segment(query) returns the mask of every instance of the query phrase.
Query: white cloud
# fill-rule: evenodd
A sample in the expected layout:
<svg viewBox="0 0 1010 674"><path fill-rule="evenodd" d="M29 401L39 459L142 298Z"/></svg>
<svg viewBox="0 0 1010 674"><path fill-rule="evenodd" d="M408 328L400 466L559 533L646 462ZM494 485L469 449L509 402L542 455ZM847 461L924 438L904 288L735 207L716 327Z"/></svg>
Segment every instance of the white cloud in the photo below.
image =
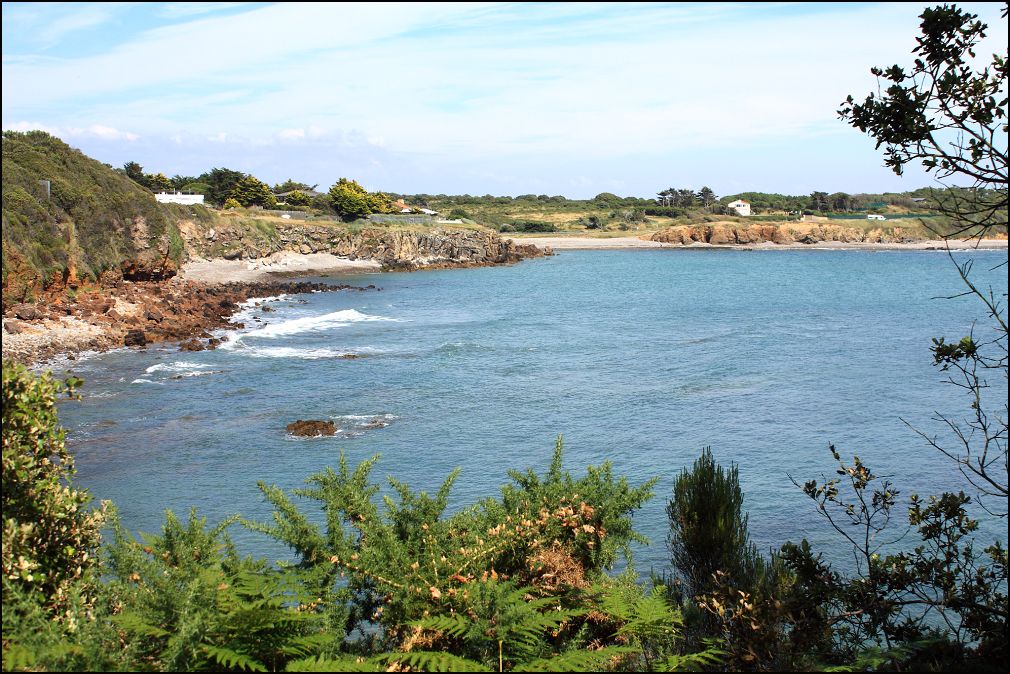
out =
<svg viewBox="0 0 1010 674"><path fill-rule="evenodd" d="M39 122L20 121L12 123L4 122L3 125L3 129L6 130L21 132L25 132L37 130L46 132L57 136L59 130Z"/></svg>
<svg viewBox="0 0 1010 674"><path fill-rule="evenodd" d="M135 133L100 124L93 124L87 127L78 127L74 126L62 127L49 126L38 122L21 121L12 123L5 122L2 127L6 130L21 131L41 130L59 137L84 137L97 138L103 140L126 141L131 142L136 141L141 137Z"/></svg>
<svg viewBox="0 0 1010 674"><path fill-rule="evenodd" d="M183 18L213 13L250 5L250 3L244 2L170 2L160 6L158 10L159 15L172 19Z"/></svg>
<svg viewBox="0 0 1010 674"><path fill-rule="evenodd" d="M821 8L738 5L372 5L285 4L260 7L227 17L205 16L234 3L182 4L167 10L200 18L146 32L105 53L71 60L4 58L3 117L41 120L53 126L81 125L95 136L108 120L145 136L253 147L309 146L301 140L414 156L445 163L463 156L541 166L580 161L593 163L599 176L615 158L650 155L689 165L703 152L719 152L731 162L745 150L773 153L788 144L795 163L831 161L819 150L824 139L853 131L837 120L835 111L846 94L861 95L877 88L870 66L909 62L922 7L908 3ZM989 6L992 49L1006 49L1006 28ZM593 185L609 184L587 174ZM858 148L868 158L872 147ZM67 109L64 119L53 111Z"/></svg>
<svg viewBox="0 0 1010 674"><path fill-rule="evenodd" d="M85 132L105 140L117 140L136 141L139 137L137 134L107 126L98 124L93 124L88 127Z"/></svg>

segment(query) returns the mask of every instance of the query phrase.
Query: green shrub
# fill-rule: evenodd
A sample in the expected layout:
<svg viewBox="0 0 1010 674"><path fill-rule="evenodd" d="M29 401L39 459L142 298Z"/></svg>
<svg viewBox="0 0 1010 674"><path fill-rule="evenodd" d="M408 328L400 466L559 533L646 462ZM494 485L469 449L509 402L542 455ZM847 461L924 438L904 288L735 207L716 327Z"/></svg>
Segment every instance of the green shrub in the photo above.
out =
<svg viewBox="0 0 1010 674"><path fill-rule="evenodd" d="M5 362L3 366L2 495L3 530L2 567L5 602L9 591L18 591L42 607L53 617L65 616L72 598L96 562L104 510L89 510L90 495L74 488L70 481L75 472L73 458L65 448L65 433L58 425L55 400L61 393L72 397L80 381L71 377L59 383L49 375L37 377L20 366Z"/></svg>
<svg viewBox="0 0 1010 674"><path fill-rule="evenodd" d="M750 587L761 557L749 539L746 514L742 512L743 494L739 484L738 468L733 464L728 471L714 461L710 448L705 448L690 470L683 471L676 479L672 497L667 506L670 529L669 544L674 568L683 582L690 597L700 595L712 587L714 573L719 572L727 574L729 583L737 587Z"/></svg>

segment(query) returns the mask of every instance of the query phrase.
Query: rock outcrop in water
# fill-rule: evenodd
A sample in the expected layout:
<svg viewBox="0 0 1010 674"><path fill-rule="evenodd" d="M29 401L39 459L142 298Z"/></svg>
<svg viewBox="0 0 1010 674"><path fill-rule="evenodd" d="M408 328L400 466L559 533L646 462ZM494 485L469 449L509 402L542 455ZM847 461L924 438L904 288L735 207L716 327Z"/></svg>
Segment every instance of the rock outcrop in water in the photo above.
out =
<svg viewBox="0 0 1010 674"><path fill-rule="evenodd" d="M298 420L287 425L286 430L293 435L303 437L310 437L333 436L336 432L336 427L334 421L314 420Z"/></svg>

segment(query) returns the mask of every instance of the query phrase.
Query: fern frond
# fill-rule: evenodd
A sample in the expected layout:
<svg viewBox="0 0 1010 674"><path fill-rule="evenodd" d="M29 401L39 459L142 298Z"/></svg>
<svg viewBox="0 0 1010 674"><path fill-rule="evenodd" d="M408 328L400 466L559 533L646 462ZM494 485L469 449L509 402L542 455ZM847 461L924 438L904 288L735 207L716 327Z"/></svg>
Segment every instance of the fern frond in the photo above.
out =
<svg viewBox="0 0 1010 674"><path fill-rule="evenodd" d="M412 625L422 629L436 631L455 637L459 637L466 633L472 626L472 622L468 617L458 614L427 617L413 622Z"/></svg>
<svg viewBox="0 0 1010 674"><path fill-rule="evenodd" d="M336 638L334 635L319 633L290 638L287 643L280 648L280 652L286 655L304 657L313 652L319 651L334 642Z"/></svg>
<svg viewBox="0 0 1010 674"><path fill-rule="evenodd" d="M661 665L662 671L672 672L681 671L699 671L717 666L723 663L724 657L728 654L724 651L713 646L703 651L680 655L673 655L666 658Z"/></svg>
<svg viewBox="0 0 1010 674"><path fill-rule="evenodd" d="M285 670L291 672L381 672L386 668L375 659L366 659L347 656L338 658L306 658L289 662Z"/></svg>
<svg viewBox="0 0 1010 674"><path fill-rule="evenodd" d="M412 669L423 671L444 672L485 672L490 670L479 662L444 652L412 651L407 653L394 653L380 655L377 659L391 665L395 663L402 665L407 665Z"/></svg>
<svg viewBox="0 0 1010 674"><path fill-rule="evenodd" d="M201 650L218 664L227 669L233 669L237 668L247 671L256 671L260 672L267 671L265 666L253 658L249 656L224 647L208 645L202 645Z"/></svg>
<svg viewBox="0 0 1010 674"><path fill-rule="evenodd" d="M573 650L547 658L540 658L521 663L515 667L512 671L533 672L541 671L564 672L580 672L599 671L607 662L638 651L634 648L621 646L610 646L597 650Z"/></svg>
<svg viewBox="0 0 1010 674"><path fill-rule="evenodd" d="M127 631L149 637L160 638L166 637L170 635L168 631L148 623L136 613L129 612L125 612L121 614L113 616L112 619L118 626Z"/></svg>

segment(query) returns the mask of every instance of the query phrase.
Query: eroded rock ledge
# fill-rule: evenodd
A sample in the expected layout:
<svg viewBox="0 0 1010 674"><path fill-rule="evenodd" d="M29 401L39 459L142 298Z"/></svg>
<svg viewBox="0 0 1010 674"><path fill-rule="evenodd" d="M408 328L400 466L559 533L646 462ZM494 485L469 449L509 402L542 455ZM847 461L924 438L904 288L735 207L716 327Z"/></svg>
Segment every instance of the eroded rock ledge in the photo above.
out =
<svg viewBox="0 0 1010 674"><path fill-rule="evenodd" d="M676 226L657 232L651 236L650 240L664 243L687 245L694 243L705 243L715 245L743 245L764 243L791 244L795 243L812 244L822 242L861 243L908 243L922 240L921 236L907 232L898 227L883 229L878 228L867 230L828 224L798 223L794 225L759 224L741 225L715 223L710 225Z"/></svg>
<svg viewBox="0 0 1010 674"><path fill-rule="evenodd" d="M540 257L552 254L535 246L517 243L490 230L438 229L423 231L365 227L357 229L336 223L262 223L254 227L246 221L238 220L230 223L226 221L207 231L190 222L181 222L180 227L188 253L206 259L220 258L249 260L263 258L282 251L289 251L302 254L327 253L353 260L372 260L380 263L385 269L406 270L479 266L514 263L527 258Z"/></svg>

